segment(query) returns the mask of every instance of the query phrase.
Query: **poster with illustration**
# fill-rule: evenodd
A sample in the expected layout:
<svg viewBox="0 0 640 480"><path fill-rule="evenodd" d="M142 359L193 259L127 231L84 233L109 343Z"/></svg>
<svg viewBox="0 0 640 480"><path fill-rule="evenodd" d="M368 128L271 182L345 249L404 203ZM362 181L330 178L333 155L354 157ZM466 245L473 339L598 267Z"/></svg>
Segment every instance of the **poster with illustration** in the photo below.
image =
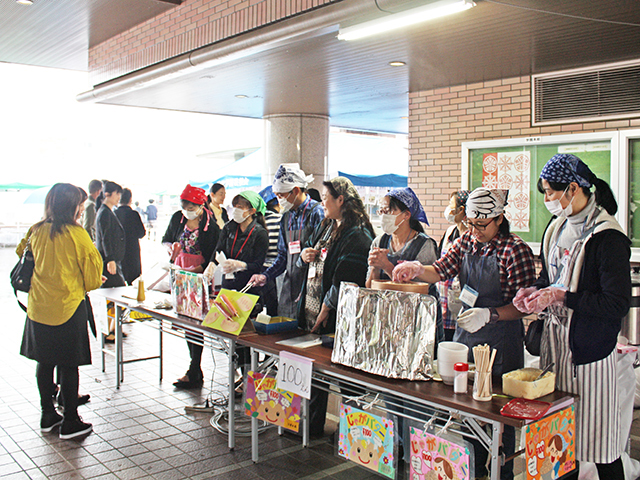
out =
<svg viewBox="0 0 640 480"><path fill-rule="evenodd" d="M527 480L556 480L576 468L575 452L575 405L570 406L526 426L525 431L527 475Z"/></svg>
<svg viewBox="0 0 640 480"><path fill-rule="evenodd" d="M202 325L209 327L235 335L239 335L259 297L258 296L226 289L221 289L215 300L211 303L209 311Z"/></svg>
<svg viewBox="0 0 640 480"><path fill-rule="evenodd" d="M505 209L505 214L510 223L512 230L517 231L528 232L530 225L530 177L531 151L518 151L516 152L503 152L487 153L483 155L482 170L482 187L489 189L504 189L509 190L508 203Z"/></svg>
<svg viewBox="0 0 640 480"><path fill-rule="evenodd" d="M390 478L395 478L396 470L394 451L395 425L395 419L387 418L342 403L340 407L338 455L383 475Z"/></svg>
<svg viewBox="0 0 640 480"><path fill-rule="evenodd" d="M262 374L257 372L249 371L247 375L245 399L245 414L251 417L297 432L299 431L299 427L301 415L301 397L290 392L276 388L276 378L272 377L266 377Z"/></svg>
<svg viewBox="0 0 640 480"><path fill-rule="evenodd" d="M208 288L207 284L204 280L203 275L179 270L173 272L172 291L174 306L176 313L203 320L209 309L208 294Z"/></svg>
<svg viewBox="0 0 640 480"><path fill-rule="evenodd" d="M409 426L410 439L410 461L408 467L410 480L466 480L473 479L473 453L467 442L458 435L452 433L435 435L418 427Z"/></svg>

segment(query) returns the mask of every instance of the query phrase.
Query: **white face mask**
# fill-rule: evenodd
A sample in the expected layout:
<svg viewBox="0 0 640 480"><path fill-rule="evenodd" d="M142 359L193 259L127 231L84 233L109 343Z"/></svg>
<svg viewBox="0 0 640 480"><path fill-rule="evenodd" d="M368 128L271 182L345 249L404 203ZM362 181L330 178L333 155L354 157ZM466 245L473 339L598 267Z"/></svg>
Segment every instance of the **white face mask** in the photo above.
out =
<svg viewBox="0 0 640 480"><path fill-rule="evenodd" d="M190 211L183 209L182 208L182 213L184 217L188 220L192 220L196 219L199 215L199 211L198 210L194 211Z"/></svg>
<svg viewBox="0 0 640 480"><path fill-rule="evenodd" d="M453 209L449 206L447 206L444 212L444 216L448 223L453 224L455 223L455 216L457 216L453 213Z"/></svg>
<svg viewBox="0 0 640 480"><path fill-rule="evenodd" d="M245 220L246 220L247 216L245 216L245 211L239 208L234 208L232 218L233 216L233 220L237 223L240 224Z"/></svg>
<svg viewBox="0 0 640 480"><path fill-rule="evenodd" d="M293 208L293 203L289 202L288 198L291 193L291 191L288 196L283 198L279 198L278 200L280 207L280 213L283 214L287 212Z"/></svg>
<svg viewBox="0 0 640 480"><path fill-rule="evenodd" d="M396 232L399 227L404 221L404 219L397 225L395 224L398 216L399 215L383 214L381 216L381 226L385 234L391 235Z"/></svg>
<svg viewBox="0 0 640 480"><path fill-rule="evenodd" d="M565 209L561 204L559 199L547 201L545 201L545 206L551 214L556 216L565 218L571 216L573 212L572 203L575 197L575 195ZM566 188L562 195L565 195L569 187Z"/></svg>

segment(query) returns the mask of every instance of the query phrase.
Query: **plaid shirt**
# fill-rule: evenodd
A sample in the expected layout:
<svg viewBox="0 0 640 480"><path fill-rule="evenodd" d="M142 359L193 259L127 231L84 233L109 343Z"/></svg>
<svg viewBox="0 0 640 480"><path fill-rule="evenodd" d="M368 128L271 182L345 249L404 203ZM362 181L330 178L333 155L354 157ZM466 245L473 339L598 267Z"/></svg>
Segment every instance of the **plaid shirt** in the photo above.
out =
<svg viewBox="0 0 640 480"><path fill-rule="evenodd" d="M506 236L499 234L490 241L484 244L474 240L471 234L469 230L456 240L445 256L438 260L433 265L443 281L454 277L459 274L465 254L485 256L496 254L500 275L500 281L504 305L510 303L519 289L531 286L536 278L533 253L528 245L520 238L512 234Z"/></svg>

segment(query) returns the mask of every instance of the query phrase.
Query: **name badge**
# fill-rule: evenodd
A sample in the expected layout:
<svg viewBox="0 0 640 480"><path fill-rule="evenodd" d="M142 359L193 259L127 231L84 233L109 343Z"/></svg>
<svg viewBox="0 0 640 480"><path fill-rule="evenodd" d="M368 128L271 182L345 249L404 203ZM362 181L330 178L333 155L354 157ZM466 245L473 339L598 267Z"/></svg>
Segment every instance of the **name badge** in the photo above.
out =
<svg viewBox="0 0 640 480"><path fill-rule="evenodd" d="M473 307L475 304L479 295L477 291L467 285L465 285L460 294L459 299L461 302L469 307Z"/></svg>
<svg viewBox="0 0 640 480"><path fill-rule="evenodd" d="M316 266L314 265L309 265L308 270L308 278L310 279L315 278L316 274Z"/></svg>
<svg viewBox="0 0 640 480"><path fill-rule="evenodd" d="M235 278L235 274L233 273L229 273L225 274L225 279L228 280L234 280Z"/></svg>
<svg viewBox="0 0 640 480"><path fill-rule="evenodd" d="M293 241L289 242L289 253L292 254L299 254L301 251L301 247L300 242L298 239L297 241Z"/></svg>
<svg viewBox="0 0 640 480"><path fill-rule="evenodd" d="M327 254L327 248L322 248L321 251L321 260L324 262L326 260Z"/></svg>

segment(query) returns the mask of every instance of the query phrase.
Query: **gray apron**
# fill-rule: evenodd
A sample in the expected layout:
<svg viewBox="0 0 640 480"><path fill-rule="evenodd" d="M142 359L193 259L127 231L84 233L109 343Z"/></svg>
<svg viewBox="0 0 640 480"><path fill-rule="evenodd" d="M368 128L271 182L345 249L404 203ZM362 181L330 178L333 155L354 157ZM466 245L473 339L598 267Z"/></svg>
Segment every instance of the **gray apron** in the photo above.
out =
<svg viewBox="0 0 640 480"><path fill-rule="evenodd" d="M494 324L487 324L475 333L470 333L457 326L453 340L469 346L469 362L474 362L472 347L486 343L497 351L492 374L496 376L520 368L524 367L524 350L523 346L524 330L521 319L511 321L499 321ZM474 307L499 307L505 304L502 295L499 266L495 253L488 256L465 254L459 276L462 287L468 285L479 293ZM469 307L464 306L465 311Z"/></svg>
<svg viewBox="0 0 640 480"><path fill-rule="evenodd" d="M289 211L284 214L281 221L285 227L285 246L287 249L287 261L285 274L280 276L282 279L282 288L279 299L278 306L278 315L294 319L297 319L298 313L298 302L302 288L306 281L307 267L306 263L301 267L296 266L300 253L292 254L289 253L289 242L299 240L302 249L317 226L306 221L300 230L292 229L288 228L292 217L297 220L297 217L306 214L307 219L312 211L317 208L317 204L307 208L307 211L303 213L304 207L296 209L296 211Z"/></svg>

